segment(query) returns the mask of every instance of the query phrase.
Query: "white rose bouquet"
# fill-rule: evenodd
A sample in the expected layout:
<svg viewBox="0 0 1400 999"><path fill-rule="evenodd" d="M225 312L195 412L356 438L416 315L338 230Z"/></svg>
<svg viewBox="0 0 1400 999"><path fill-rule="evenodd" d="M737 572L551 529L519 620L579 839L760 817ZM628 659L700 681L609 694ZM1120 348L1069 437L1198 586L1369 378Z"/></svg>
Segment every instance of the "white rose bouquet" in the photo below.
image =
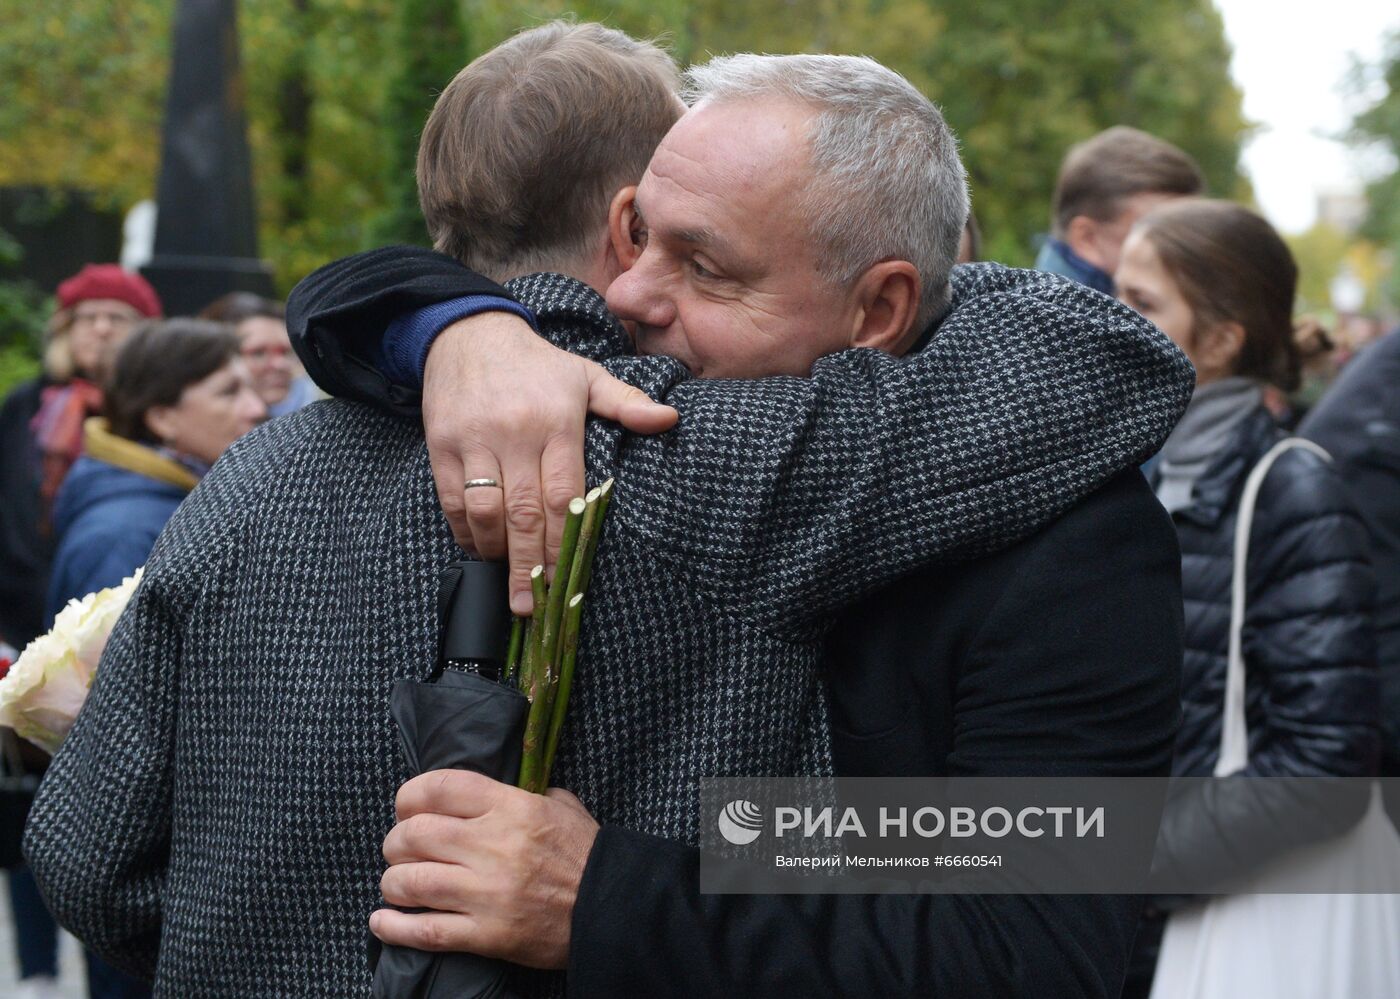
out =
<svg viewBox="0 0 1400 999"><path fill-rule="evenodd" d="M63 742L85 700L111 631L138 584L142 573L139 567L133 576L124 580L121 586L105 589L70 602L57 616L51 631L31 642L0 680L0 726L10 727L22 737L53 754Z"/></svg>

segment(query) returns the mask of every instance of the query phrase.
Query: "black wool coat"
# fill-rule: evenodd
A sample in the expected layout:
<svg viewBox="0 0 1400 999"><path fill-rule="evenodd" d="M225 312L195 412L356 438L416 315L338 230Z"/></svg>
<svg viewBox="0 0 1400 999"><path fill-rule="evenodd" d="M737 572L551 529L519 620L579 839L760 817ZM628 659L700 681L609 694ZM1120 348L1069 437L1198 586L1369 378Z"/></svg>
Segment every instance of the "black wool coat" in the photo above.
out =
<svg viewBox="0 0 1400 999"><path fill-rule="evenodd" d="M1177 548L1170 521L1137 471L1121 474L1038 534L1002 552L955 568L916 573L849 609L837 622L824 648L836 773L843 776L1167 776L1177 724L1182 635ZM712 997L746 995L1035 999L1117 999L1143 901L1138 896L998 895L746 896L697 894L698 852L616 827L605 826L585 875L575 914L570 996Z"/></svg>

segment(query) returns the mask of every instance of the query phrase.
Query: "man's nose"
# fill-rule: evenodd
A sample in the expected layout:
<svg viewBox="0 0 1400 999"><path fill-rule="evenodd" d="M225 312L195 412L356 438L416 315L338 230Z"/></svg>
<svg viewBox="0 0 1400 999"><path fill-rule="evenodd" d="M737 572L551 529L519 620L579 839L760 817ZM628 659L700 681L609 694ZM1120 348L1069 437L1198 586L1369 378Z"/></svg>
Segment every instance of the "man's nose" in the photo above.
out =
<svg viewBox="0 0 1400 999"><path fill-rule="evenodd" d="M610 311L621 320L629 320L648 327L664 329L675 321L674 303L658 266L647 260L645 252L635 266L617 277L607 289L606 298Z"/></svg>

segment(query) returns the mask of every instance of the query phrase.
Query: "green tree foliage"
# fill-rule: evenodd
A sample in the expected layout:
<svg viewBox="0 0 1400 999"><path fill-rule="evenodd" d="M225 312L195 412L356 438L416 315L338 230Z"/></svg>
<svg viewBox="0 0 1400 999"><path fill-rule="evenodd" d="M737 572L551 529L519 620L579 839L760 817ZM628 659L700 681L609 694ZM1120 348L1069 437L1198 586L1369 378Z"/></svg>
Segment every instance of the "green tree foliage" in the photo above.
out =
<svg viewBox="0 0 1400 999"><path fill-rule="evenodd" d="M386 209L375 234L379 242L430 245L419 206L415 177L416 157L422 127L438 94L466 62L469 54L464 28L456 0L400 0L396 14L396 39L393 55L397 63L389 88L385 134L388 156L386 179Z"/></svg>
<svg viewBox="0 0 1400 999"><path fill-rule="evenodd" d="M729 51L864 53L901 71L942 106L961 140L990 257L1023 264L1032 259L1032 236L1045 230L1055 173L1067 146L1115 123L1133 124L1176 142L1198 157L1216 194L1243 194L1236 158L1247 128L1228 69L1229 51L1212 0L751 0L617 0L611 3L526 0L242 0L239 19L264 256L272 261L284 288L322 261L381 241L422 235L405 186L413 141L434 95L468 56L452 32L452 11L471 28L472 51L482 51L520 28L563 14L601 20L640 36L664 36L682 63ZM168 61L172 0L67 0L62 6L7 3L0 17L0 74L13 98L0 102L0 183L34 182L85 187L123 207L153 194L158 160L160 119Z"/></svg>
<svg viewBox="0 0 1400 999"><path fill-rule="evenodd" d="M1358 144L1376 148L1389 162L1390 168L1367 187L1369 210L1363 233L1381 247L1389 251L1391 261L1389 285L1391 300L1400 304L1400 30L1389 37L1383 57L1375 67L1362 67L1363 76L1373 79L1379 92L1377 100L1353 122L1353 138Z"/></svg>
<svg viewBox="0 0 1400 999"><path fill-rule="evenodd" d="M0 278L0 400L4 397L15 384L39 374L39 348L46 319L51 312L52 303L29 281ZM23 257L23 250L8 232L0 228L0 267L15 263Z"/></svg>

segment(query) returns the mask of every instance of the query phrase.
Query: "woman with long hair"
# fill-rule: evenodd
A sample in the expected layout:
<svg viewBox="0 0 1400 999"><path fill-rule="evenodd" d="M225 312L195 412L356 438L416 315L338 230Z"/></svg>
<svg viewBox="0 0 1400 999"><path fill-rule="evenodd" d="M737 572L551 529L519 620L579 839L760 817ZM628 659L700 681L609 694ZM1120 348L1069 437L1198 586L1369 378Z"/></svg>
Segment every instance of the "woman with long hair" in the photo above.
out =
<svg viewBox="0 0 1400 999"><path fill-rule="evenodd" d="M1371 622L1374 581L1366 559L1367 533L1327 460L1304 448L1279 456L1261 482L1249 535L1243 627L1247 761L1238 773L1215 782L1188 782L1168 798L1153 868L1202 881L1211 871L1246 877L1300 847L1327 841L1350 830L1367 808L1363 782L1329 795L1325 809L1309 796L1320 782L1250 780L1255 777L1368 777L1376 774L1379 746L1374 645ZM1283 435L1265 405L1265 387L1295 388L1300 371L1292 315L1298 270L1284 242L1264 219L1243 207L1219 201L1192 200L1161 207L1139 221L1127 240L1115 278L1119 298L1159 326L1193 360L1198 386L1189 407L1150 470L1149 480L1177 526L1182 552L1185 640L1182 685L1182 718L1173 771L1179 777L1210 777L1220 756L1231 623L1233 549L1246 478ZM1148 907L1125 996L1146 996L1164 917L1164 901ZM1318 930L1317 947L1339 946Z"/></svg>

